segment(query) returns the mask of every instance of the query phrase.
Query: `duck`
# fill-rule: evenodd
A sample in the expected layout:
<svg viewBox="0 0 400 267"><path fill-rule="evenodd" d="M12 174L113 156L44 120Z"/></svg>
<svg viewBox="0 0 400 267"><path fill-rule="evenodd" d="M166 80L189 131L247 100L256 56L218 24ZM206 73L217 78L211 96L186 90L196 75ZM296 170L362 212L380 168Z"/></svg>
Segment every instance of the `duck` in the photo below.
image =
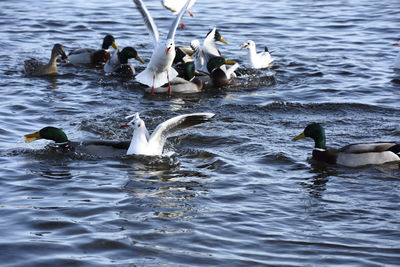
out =
<svg viewBox="0 0 400 267"><path fill-rule="evenodd" d="M248 49L249 51L249 58L251 65L252 69L260 69L269 67L274 60L271 56L269 52L267 47L265 47L265 51L257 53L256 49L256 45L254 41L250 40L246 41L248 42L242 44L241 49Z"/></svg>
<svg viewBox="0 0 400 267"><path fill-rule="evenodd" d="M194 61L190 61L185 63L184 63L182 68L183 72L183 77L176 77L170 82L174 93L189 94L198 93L202 91L203 85L202 81L197 77L195 75ZM155 93L168 93L168 84L162 86L155 89ZM147 87L145 91L147 93L151 93L151 88Z"/></svg>
<svg viewBox="0 0 400 267"><path fill-rule="evenodd" d="M228 68L227 69L225 64L230 64L230 61L226 60L222 57L214 57L209 60L207 67L212 84L216 87L220 87L226 85L230 82L233 77L236 77L235 73L234 73L238 68L240 66L238 62Z"/></svg>
<svg viewBox="0 0 400 267"><path fill-rule="evenodd" d="M179 13L179 12L185 4L186 1L184 0L162 0L161 2L162 6L170 11L175 15L178 15ZM189 10L194 4L196 0L191 0L188 6L188 8L187 13L192 17L195 15ZM183 30L185 26L183 23L183 22L180 22L180 25Z"/></svg>
<svg viewBox="0 0 400 267"><path fill-rule="evenodd" d="M166 140L171 134L179 130L202 123L209 121L216 115L214 113L206 112L202 112L198 113L195 113L179 115L165 121L157 126L151 135L149 134L144 121L140 117L138 112L133 115L127 116L126 119L134 118L127 124L123 125L123 127L127 127L132 126L134 129L133 136L130 145L126 154L131 155L160 156L162 154Z"/></svg>
<svg viewBox="0 0 400 267"><path fill-rule="evenodd" d="M46 126L38 131L25 135L25 143L29 143L40 139L44 139L54 141L58 148L60 152L64 153L73 152L78 152L90 155L101 156L109 156L124 155L129 147L130 141L102 140L73 141L70 141L65 133L62 129L56 127L50 126Z"/></svg>
<svg viewBox="0 0 400 267"><path fill-rule="evenodd" d="M394 68L396 69L400 69L400 51L397 55L396 60L395 58ZM399 46L400 46L400 43L394 43L394 45Z"/></svg>
<svg viewBox="0 0 400 267"><path fill-rule="evenodd" d="M107 62L106 61L110 59L111 55L109 49L111 45L115 50L118 50L118 46L116 45L115 38L111 35L106 35L103 40L102 49L83 48L72 51L68 56L69 58L69 62L74 65L85 64L90 64L98 66L103 65Z"/></svg>
<svg viewBox="0 0 400 267"><path fill-rule="evenodd" d="M35 59L24 60L24 69L26 74L30 76L34 76L53 75L58 73L58 71L56 63L58 56L61 56L63 60L67 60L68 58L65 53L65 49L63 45L59 44L55 44L52 49L50 61L46 64Z"/></svg>
<svg viewBox="0 0 400 267"><path fill-rule="evenodd" d="M104 66L104 71L107 73L112 73L115 75L122 77L127 77L129 78L134 76L135 72L135 68L129 63L128 59L133 58L140 62L144 65L144 62L139 56L136 50L132 47L126 47L121 50L123 51L115 50L115 51L112 56L106 63Z"/></svg>
<svg viewBox="0 0 400 267"><path fill-rule="evenodd" d="M217 41L221 42L228 45L228 42L224 40L219 32L216 28L214 28L209 31L204 40L202 46L200 45L200 41L197 39L191 41L190 46L194 52L193 56L195 63L195 68L200 71L208 73L207 64L210 58L215 57L222 56L220 52L217 47Z"/></svg>
<svg viewBox="0 0 400 267"><path fill-rule="evenodd" d="M136 75L135 79L140 83L144 84L152 88L152 93L155 93L155 88L159 87L167 83L169 84L168 91L170 95L172 91L170 81L176 77L179 73L171 66L175 57L175 44L174 39L178 24L186 11L191 0L187 0L185 4L170 26L166 41L160 41L159 33L156 25L148 10L141 0L133 0L146 25L148 31L153 38L154 49L151 58L144 71L143 71Z"/></svg>
<svg viewBox="0 0 400 267"><path fill-rule="evenodd" d="M330 148L326 147L325 131L321 124L317 123L308 124L302 133L292 139L294 141L304 138L309 137L314 140L315 144L312 154L313 159L332 164L336 164L351 167L358 167L373 164L377 165L389 162L396 162L400 161L399 152L400 154L400 145L394 142L375 142L350 144L339 149Z"/></svg>

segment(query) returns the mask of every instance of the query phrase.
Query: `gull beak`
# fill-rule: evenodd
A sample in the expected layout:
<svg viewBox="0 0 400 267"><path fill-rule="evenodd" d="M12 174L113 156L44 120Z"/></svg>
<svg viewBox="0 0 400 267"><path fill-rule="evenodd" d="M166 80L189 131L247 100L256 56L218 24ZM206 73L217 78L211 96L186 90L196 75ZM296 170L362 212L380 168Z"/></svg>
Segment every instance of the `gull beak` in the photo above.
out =
<svg viewBox="0 0 400 267"><path fill-rule="evenodd" d="M236 64L236 62L234 61L229 60L225 60L225 64L232 65Z"/></svg>
<svg viewBox="0 0 400 267"><path fill-rule="evenodd" d="M128 124L124 124L119 127L124 128L126 128L130 126Z"/></svg>
<svg viewBox="0 0 400 267"><path fill-rule="evenodd" d="M244 49L248 47L248 45L246 43L241 45L241 49Z"/></svg>
<svg viewBox="0 0 400 267"><path fill-rule="evenodd" d="M36 133L26 134L25 136L26 140L25 138L25 143L29 143L36 140L41 138L39 132L34 132Z"/></svg>
<svg viewBox="0 0 400 267"><path fill-rule="evenodd" d="M392 45L400 46L400 43L395 43Z"/></svg>
<svg viewBox="0 0 400 267"><path fill-rule="evenodd" d="M119 49L115 42L116 41L112 42L112 47L116 50L118 50Z"/></svg>
<svg viewBox="0 0 400 267"><path fill-rule="evenodd" d="M302 133L292 139L292 141L297 141L298 140L306 137L303 131Z"/></svg>
<svg viewBox="0 0 400 267"><path fill-rule="evenodd" d="M167 55L171 47L167 47L166 49L166 53Z"/></svg>
<svg viewBox="0 0 400 267"><path fill-rule="evenodd" d="M228 42L227 42L221 37L219 41L225 44L228 44Z"/></svg>
<svg viewBox="0 0 400 267"><path fill-rule="evenodd" d="M138 55L134 58L137 60L143 64L144 64L144 62Z"/></svg>

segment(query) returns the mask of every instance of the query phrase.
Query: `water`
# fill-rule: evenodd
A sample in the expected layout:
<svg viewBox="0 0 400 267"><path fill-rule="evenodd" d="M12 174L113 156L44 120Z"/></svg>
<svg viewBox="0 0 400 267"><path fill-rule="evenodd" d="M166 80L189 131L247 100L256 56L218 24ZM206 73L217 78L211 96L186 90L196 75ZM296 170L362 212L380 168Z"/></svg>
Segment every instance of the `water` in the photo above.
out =
<svg viewBox="0 0 400 267"><path fill-rule="evenodd" d="M60 75L50 78L34 78L23 75L23 61L30 57L48 60L53 43L61 43L69 50L82 47L99 47L105 34L112 33L120 47L134 46L145 61L149 61L152 46L143 22L131 1L1 1L0 44L0 84L1 88L0 129L0 189L0 261L2 266L157 266L263 265L306 266L336 265L394 266L400 263L399 183L400 173L398 164L350 168L321 164L310 160L312 141L290 141L310 122L316 121L324 123L329 146L338 147L351 142L400 139L400 110L399 106L400 74L391 68L399 50L391 44L398 41L400 3L396 0L383 1L268 1L240 1L222 2L199 0L193 8L194 18L184 16L185 30L177 30L176 43L186 45L194 38L201 38L215 25L229 45L218 45L224 55L245 65L247 53L238 46L249 39L255 40L259 51L266 44L276 61L272 70L256 74L265 77L273 73L276 82L264 84L249 76L237 86L214 92L208 91L196 96L152 96L143 93L143 87L133 82L105 76L101 70L70 66L59 66ZM166 150L174 155L155 158L118 155L99 157L82 154L62 155L44 140L25 145L23 135L49 125L63 128L71 140L94 139L125 140L131 138L131 130L121 129L124 117L139 110L150 130L169 117L190 112L211 111L217 114L213 121L176 134L167 141ZM145 1L160 30L161 37L165 35L173 17L156 1ZM144 68L135 61L134 65L140 70Z"/></svg>

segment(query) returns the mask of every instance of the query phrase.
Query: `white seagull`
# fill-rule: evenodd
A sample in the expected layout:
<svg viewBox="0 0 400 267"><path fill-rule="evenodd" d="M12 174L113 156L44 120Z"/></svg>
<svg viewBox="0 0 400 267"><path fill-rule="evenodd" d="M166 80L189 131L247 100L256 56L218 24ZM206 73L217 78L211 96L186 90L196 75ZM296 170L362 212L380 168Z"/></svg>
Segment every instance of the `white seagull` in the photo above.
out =
<svg viewBox="0 0 400 267"><path fill-rule="evenodd" d="M216 114L205 112L203 113L196 113L186 114L174 117L158 125L150 137L144 122L140 117L138 113L126 117L126 119L133 118L129 123L122 126L125 127L133 126L134 128L133 136L126 155L133 155L131 154L139 155L156 156L162 154L164 145L169 135L181 129L182 129L211 120Z"/></svg>
<svg viewBox="0 0 400 267"><path fill-rule="evenodd" d="M396 60L395 58L394 68L396 69L400 69L400 51L397 55ZM400 46L400 43L394 43L394 45L399 46Z"/></svg>
<svg viewBox="0 0 400 267"><path fill-rule="evenodd" d="M161 3L163 6L165 8L171 11L174 15L178 15L180 10L183 8L186 2L185 0L162 0ZM190 9L194 4L196 0L191 0L188 6L188 9ZM193 13L188 10L187 11L192 18L194 16ZM185 25L181 22L180 23L182 29L183 29Z"/></svg>
<svg viewBox="0 0 400 267"><path fill-rule="evenodd" d="M186 11L191 0L188 0L171 25L167 36L166 41L160 41L158 29L154 21L149 12L141 0L133 0L138 10L142 16L148 31L153 38L154 48L150 61L145 70L140 73L135 77L137 81L148 86L152 86L152 91L154 94L154 88L159 87L167 83L170 85L168 91L171 95L171 88L170 81L178 75L177 71L172 66L172 64L176 54L175 49L174 37L176 32L177 27L182 17Z"/></svg>
<svg viewBox="0 0 400 267"><path fill-rule="evenodd" d="M271 56L266 46L264 52L257 53L256 48L255 42L249 39L246 43L242 44L241 49L243 49L247 48L249 51L249 57L250 59L251 67L256 69L267 68L274 60Z"/></svg>

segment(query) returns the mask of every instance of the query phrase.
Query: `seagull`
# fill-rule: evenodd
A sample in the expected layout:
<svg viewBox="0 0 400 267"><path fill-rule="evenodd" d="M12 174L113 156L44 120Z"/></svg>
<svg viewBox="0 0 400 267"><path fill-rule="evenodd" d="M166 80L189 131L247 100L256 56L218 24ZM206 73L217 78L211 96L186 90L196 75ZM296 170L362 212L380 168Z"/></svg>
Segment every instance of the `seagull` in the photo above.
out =
<svg viewBox="0 0 400 267"><path fill-rule="evenodd" d="M396 69L400 69L400 52L399 52L395 60L394 67ZM400 43L395 43L392 45L400 46Z"/></svg>
<svg viewBox="0 0 400 267"><path fill-rule="evenodd" d="M201 47L200 41L196 39L191 41L190 46L194 51L193 57L195 62L195 68L200 71L208 73L207 66L209 59L213 57L217 57L221 56L221 52L218 50L216 42L219 41L225 44L228 44L222 37L218 30L214 27L206 36Z"/></svg>
<svg viewBox="0 0 400 267"><path fill-rule="evenodd" d="M185 0L162 0L161 3L163 6L165 8L171 11L174 15L178 15L180 10L182 9L185 3ZM196 0L191 0L191 1L188 6L188 9L191 8L194 4ZM193 13L188 10L187 11L192 18L194 16ZM185 25L181 22L180 21L181 28L184 29Z"/></svg>
<svg viewBox="0 0 400 267"><path fill-rule="evenodd" d="M255 42L251 40L246 41L248 42L242 44L241 49L246 49L246 47L249 51L249 56L251 64L251 67L255 69L267 68L274 60L271 56L269 52L267 47L265 47L265 51L263 52L257 53L256 48Z"/></svg>
<svg viewBox="0 0 400 267"><path fill-rule="evenodd" d="M152 86L152 93L154 93L154 88L159 87L167 83L170 85L168 91L171 96L171 90L170 79L175 78L178 74L176 70L171 66L175 57L175 47L174 38L179 22L186 11L191 0L188 0L171 25L167 36L166 41L160 41L158 29L154 21L149 12L141 0L133 0L138 10L142 16L148 31L153 38L154 48L150 61L145 70L140 73L135 77L137 81L148 86Z"/></svg>
<svg viewBox="0 0 400 267"><path fill-rule="evenodd" d="M139 117L139 113L125 117L128 119L134 117L128 124L121 126L124 127L134 126L133 136L126 155L139 155L156 156L162 154L164 145L169 135L181 129L182 129L211 120L215 115L214 113L205 112L201 113L195 113L180 115L167 120L157 126L156 128L150 136L143 120Z"/></svg>

